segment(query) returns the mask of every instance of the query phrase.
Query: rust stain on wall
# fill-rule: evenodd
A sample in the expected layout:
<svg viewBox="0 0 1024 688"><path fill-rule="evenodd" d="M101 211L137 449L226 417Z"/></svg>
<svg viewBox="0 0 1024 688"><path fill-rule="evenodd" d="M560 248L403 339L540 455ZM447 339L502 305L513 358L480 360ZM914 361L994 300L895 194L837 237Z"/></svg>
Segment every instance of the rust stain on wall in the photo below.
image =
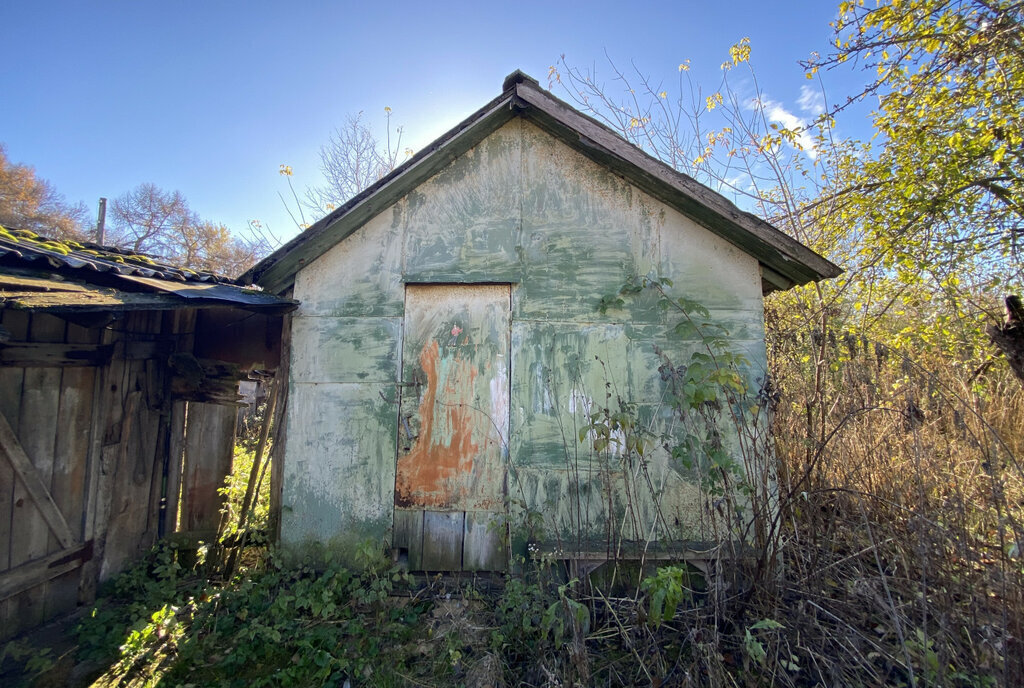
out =
<svg viewBox="0 0 1024 688"><path fill-rule="evenodd" d="M447 353L443 361L438 342L432 339L422 350L419 361L426 378L426 387L419 404L419 414L422 424L419 435L409 453L397 458L395 505L409 507L466 508L465 500L471 497L473 483L487 476L479 475L481 467L473 466L481 448L474 437L475 425L479 424L470 398L478 372L471 362L463 359L459 353ZM475 504L476 508L489 508L482 504Z"/></svg>

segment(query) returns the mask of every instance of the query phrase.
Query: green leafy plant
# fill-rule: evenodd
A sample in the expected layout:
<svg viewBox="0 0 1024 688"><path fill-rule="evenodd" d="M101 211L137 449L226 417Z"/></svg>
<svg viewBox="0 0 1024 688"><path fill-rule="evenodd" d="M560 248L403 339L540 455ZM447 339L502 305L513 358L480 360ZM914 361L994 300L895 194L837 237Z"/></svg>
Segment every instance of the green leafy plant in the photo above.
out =
<svg viewBox="0 0 1024 688"><path fill-rule="evenodd" d="M641 584L641 590L648 595L648 623L656 627L673 619L680 604L691 597L690 590L690 578L689 571L684 566L665 566L658 569L655 575L645 578Z"/></svg>
<svg viewBox="0 0 1024 688"><path fill-rule="evenodd" d="M758 665L763 667L767 658L767 653L761 640L761 635L758 631L768 631L779 630L785 628L782 624L772 619L761 619L745 629L744 636L743 645L746 655Z"/></svg>

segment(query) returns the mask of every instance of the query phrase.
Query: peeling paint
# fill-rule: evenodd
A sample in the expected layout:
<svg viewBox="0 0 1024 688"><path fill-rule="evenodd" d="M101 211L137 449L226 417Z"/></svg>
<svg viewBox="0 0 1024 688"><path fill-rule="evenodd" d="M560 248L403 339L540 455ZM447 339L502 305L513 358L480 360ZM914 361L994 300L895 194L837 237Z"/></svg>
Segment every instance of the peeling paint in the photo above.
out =
<svg viewBox="0 0 1024 688"><path fill-rule="evenodd" d="M478 372L468 361L450 357L440 361L438 342L432 341L422 352L419 363L426 375L426 389L420 400L419 413L422 424L411 451L398 457L395 496L395 503L400 506L450 508L468 499L480 477L474 461L480 447L474 440L473 399L465 396L472 391ZM439 386L443 388L445 402L439 406L437 399Z"/></svg>
<svg viewBox="0 0 1024 688"><path fill-rule="evenodd" d="M507 367L509 287L489 285L459 286L415 286L407 287L406 308L406 370L412 369L417 380L423 380L414 414L402 413L417 433L407 451L400 441L396 478L395 505L403 507L468 510L497 510L502 508L508 403Z"/></svg>
<svg viewBox="0 0 1024 688"><path fill-rule="evenodd" d="M703 506L696 482L658 447L647 460L655 490L635 503L637 519L626 534L622 524L630 489L618 465L592 456L578 434L595 408L613 407L619 398L635 404L636 412L656 433L671 430L655 346L684 363L700 343L667 337L668 318L652 293L638 296L622 308L599 314L597 302L633 276L656 273L674 279L674 291L707 306L751 361L750 379L761 377L765 363L760 275L757 260L525 121L515 119L303 269L296 278L296 297L302 301L293 330L293 363L284 490L284 542L313 538L326 542L344 530L349 541L383 537L394 512L427 514L438 523L459 520L435 514L464 512L465 542L475 539L472 529L504 513L506 479L518 505L544 516L539 537L647 537L661 513L674 537L701 539ZM450 552L467 563L481 553ZM449 534L456 550L458 537L453 525Z"/></svg>

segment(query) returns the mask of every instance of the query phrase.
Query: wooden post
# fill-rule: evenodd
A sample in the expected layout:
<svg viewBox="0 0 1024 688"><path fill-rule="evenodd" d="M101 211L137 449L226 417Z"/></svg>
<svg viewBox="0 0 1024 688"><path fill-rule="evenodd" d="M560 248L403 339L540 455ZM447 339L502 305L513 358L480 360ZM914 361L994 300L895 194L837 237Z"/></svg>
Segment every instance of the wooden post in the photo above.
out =
<svg viewBox="0 0 1024 688"><path fill-rule="evenodd" d="M280 361L275 377L277 392L276 410L273 420L274 440L271 452L271 477L268 534L272 542L279 543L281 526L283 474L286 440L287 409L288 403L292 316L288 314L283 317L281 337L281 352ZM290 293L285 296L291 297Z"/></svg>
<svg viewBox="0 0 1024 688"><path fill-rule="evenodd" d="M105 238L105 221L107 198L101 197L99 201L96 235L96 243L103 245Z"/></svg>
<svg viewBox="0 0 1024 688"><path fill-rule="evenodd" d="M83 519L83 540L94 541L105 536L105 521L99 523L97 517L101 499L101 486L110 484L105 479L102 468L103 443L109 407L103 402L107 398L107 388L111 375L111 363L96 370L91 408L90 431L90 439L86 462L86 473L85 500ZM95 556L83 566L79 589L79 604L90 604L95 598L99 580L100 564L102 560L102 552L96 552L100 556ZM100 344L113 345L114 341L113 331L103 328L100 337Z"/></svg>

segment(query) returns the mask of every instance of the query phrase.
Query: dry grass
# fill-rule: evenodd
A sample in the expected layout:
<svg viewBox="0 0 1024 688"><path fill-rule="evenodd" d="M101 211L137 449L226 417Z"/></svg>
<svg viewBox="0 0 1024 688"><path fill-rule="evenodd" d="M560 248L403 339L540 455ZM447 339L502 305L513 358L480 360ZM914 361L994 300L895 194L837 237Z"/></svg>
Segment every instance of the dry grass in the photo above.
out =
<svg viewBox="0 0 1024 688"><path fill-rule="evenodd" d="M593 612L593 630L587 638L587 676L624 685L766 686L1024 686L1024 476L1019 457L1024 446L1024 390L998 359L983 368L948 365L938 358L906 356L864 340L776 331L769 343L776 388L773 431L779 496L754 490L754 509L772 515L769 542L748 565L715 567L668 623L653 623L645 614L646 597L640 593L613 599L599 592L582 598ZM568 684L583 678L564 647L561 652L561 679ZM757 457L748 457L747 466L767 465ZM756 485L768 476L752 476Z"/></svg>
<svg viewBox="0 0 1024 688"><path fill-rule="evenodd" d="M819 376L797 355L804 344L793 338L774 347L775 365L783 394L777 409L775 433L782 495L781 570L779 589L761 596L761 604L779 605L775 615L787 628L776 636L781 651L803 657L799 674L781 673L779 683L841 685L1019 685L1024 678L1022 546L1024 542L1024 476L1017 458L1024 438L1021 416L1024 392L997 361L986 374L969 381L956 378L954 366L927 368L882 347L819 340Z"/></svg>

